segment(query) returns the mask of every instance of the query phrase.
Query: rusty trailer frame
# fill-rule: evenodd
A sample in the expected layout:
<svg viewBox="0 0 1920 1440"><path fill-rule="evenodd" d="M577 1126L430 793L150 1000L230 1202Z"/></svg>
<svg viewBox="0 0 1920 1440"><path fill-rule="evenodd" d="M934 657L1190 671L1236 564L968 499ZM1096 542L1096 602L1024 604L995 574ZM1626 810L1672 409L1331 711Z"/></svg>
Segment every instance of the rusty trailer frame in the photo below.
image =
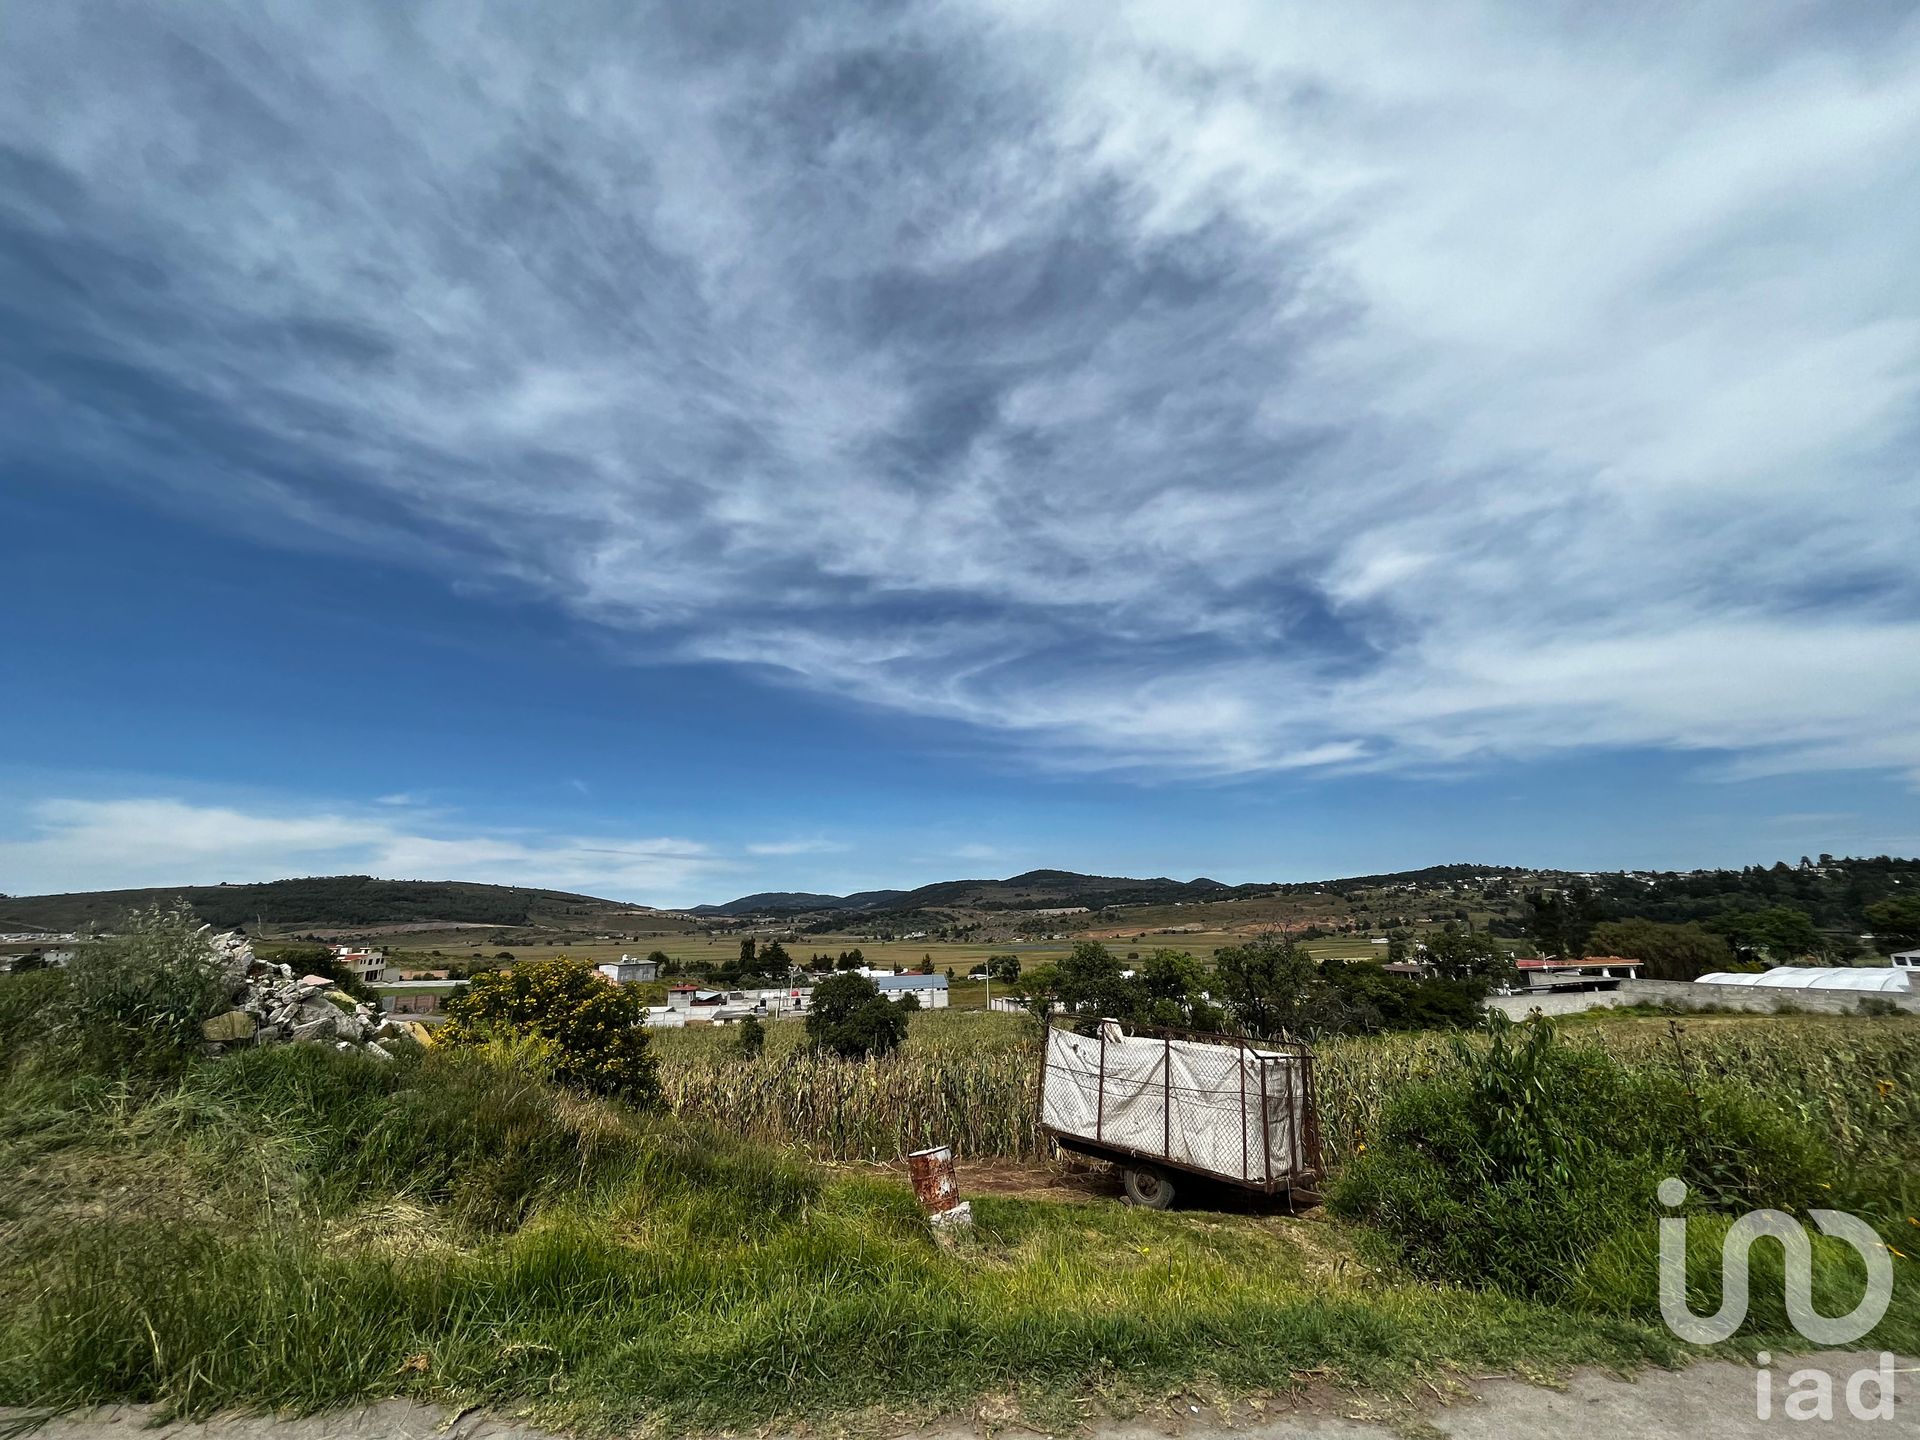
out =
<svg viewBox="0 0 1920 1440"><path fill-rule="evenodd" d="M1162 1064L1163 1146L1159 1152L1116 1143L1103 1137L1107 1041L1104 1021L1093 1030L1100 1043L1094 1139L1043 1123L1038 1128L1061 1149L1122 1165L1130 1160L1190 1174L1257 1193L1317 1203L1324 1174L1324 1154L1318 1113L1314 1054L1310 1045L1294 1040L1259 1040L1214 1032L1143 1026L1126 1027L1130 1038L1162 1038L1169 1060L1174 1039L1235 1048L1240 1085L1240 1122L1243 1173L1238 1177L1172 1157L1172 1064ZM1284 1174L1274 1175L1270 1132L1267 1123L1260 1124L1263 1153L1259 1179L1249 1175L1252 1157L1247 1147L1248 1109L1247 1070L1255 1067L1260 1078L1259 1112L1263 1118L1271 1113L1266 1071L1274 1059L1298 1069L1302 1103L1285 1105L1291 1166ZM1050 1066L1043 1057L1041 1072L1042 1098ZM1063 1027L1050 1022L1046 1030L1073 1028L1071 1020Z"/></svg>

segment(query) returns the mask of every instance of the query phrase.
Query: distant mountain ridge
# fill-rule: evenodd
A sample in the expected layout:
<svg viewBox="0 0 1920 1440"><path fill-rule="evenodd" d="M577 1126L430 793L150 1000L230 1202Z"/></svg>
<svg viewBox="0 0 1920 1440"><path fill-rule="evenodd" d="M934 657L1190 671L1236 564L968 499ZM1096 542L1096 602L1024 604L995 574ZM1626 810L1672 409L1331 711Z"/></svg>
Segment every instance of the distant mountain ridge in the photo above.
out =
<svg viewBox="0 0 1920 1440"><path fill-rule="evenodd" d="M907 892L895 890L875 890L844 896L798 892L760 892L720 904L705 904L688 908L683 913L694 915L729 916L827 910L851 910L884 907Z"/></svg>
<svg viewBox="0 0 1920 1440"><path fill-rule="evenodd" d="M1867 926L1864 908L1879 900L1920 890L1920 860L1820 856L1819 861L1674 872L1577 872L1452 862L1399 872L1301 882L1263 882L1231 886L1204 876L1186 880L1089 875L1044 868L1001 879L959 879L906 889L878 889L837 896L812 892L760 892L727 902L672 911L565 891L450 881L385 880L367 876L312 877L229 885L163 887L0 898L0 933L112 928L134 909L182 900L202 919L222 927L260 923L284 930L363 930L386 926L478 925L573 932L633 930L632 917L658 916L661 922L684 925L686 916L726 919L816 916L807 929L830 928L837 914L881 930L943 926L956 919L993 926L1044 910L1268 901L1270 897L1308 897L1307 910L1367 895L1374 910L1394 903L1381 892L1406 891L1414 909L1454 914L1458 901L1438 897L1482 879L1498 881L1508 909L1519 903L1515 885L1591 885L1602 919L1629 915L1679 923L1774 905L1798 906L1821 927L1859 935Z"/></svg>
<svg viewBox="0 0 1920 1440"><path fill-rule="evenodd" d="M203 921L225 928L261 923L284 927L329 928L436 922L509 926L575 924L610 915L657 912L649 907L568 892L454 881L384 880L366 876L332 876L213 886L181 886L0 898L0 931L48 930L66 932L91 924L110 927L134 910L178 900L186 902Z"/></svg>
<svg viewBox="0 0 1920 1440"><path fill-rule="evenodd" d="M1039 869L1004 879L967 879L932 883L912 890L874 890L843 896L777 892L750 895L722 904L691 907L686 914L729 916L827 911L900 912L946 907L993 910L1011 910L1161 903L1189 900L1229 898L1236 894L1271 891L1271 884L1234 887L1203 877L1183 882L1164 877L1148 879L1086 875L1063 870Z"/></svg>

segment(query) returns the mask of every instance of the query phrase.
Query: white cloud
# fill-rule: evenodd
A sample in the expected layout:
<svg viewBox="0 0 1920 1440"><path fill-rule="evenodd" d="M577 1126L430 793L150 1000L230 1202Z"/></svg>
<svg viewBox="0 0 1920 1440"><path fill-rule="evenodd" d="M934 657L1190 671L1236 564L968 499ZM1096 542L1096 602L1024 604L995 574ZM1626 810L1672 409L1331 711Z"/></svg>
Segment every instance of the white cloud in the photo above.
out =
<svg viewBox="0 0 1920 1440"><path fill-rule="evenodd" d="M261 814L167 798L103 800L48 799L29 807L24 837L0 840L0 882L14 894L263 880L303 874L368 873L386 878L448 879L560 889L663 905L692 903L703 885L719 881L735 867L704 845L683 839L468 833L420 834L402 828L383 817L324 812Z"/></svg>
<svg viewBox="0 0 1920 1440"><path fill-rule="evenodd" d="M1210 774L1447 763L1589 745L1728 751L1746 772L1843 764L1920 771L1916 429L1920 410L1920 295L1904 208L1920 143L1920 15L1835 8L1294 5L959 6L689 29L671 9L642 35L502 11L471 27L373 5L271 10L210 3L125 11L110 31L59 5L18 17L0 134L24 159L4 233L87 274L22 293L26 334L150 384L99 397L39 378L10 445L86 454L223 517L293 516L297 533L374 545L533 588L657 654L737 662L843 699L975 725L1051 765Z"/></svg>
<svg viewBox="0 0 1920 1440"><path fill-rule="evenodd" d="M751 843L745 846L747 853L758 856L785 856L842 853L852 849L850 845L824 837L817 836L783 841Z"/></svg>

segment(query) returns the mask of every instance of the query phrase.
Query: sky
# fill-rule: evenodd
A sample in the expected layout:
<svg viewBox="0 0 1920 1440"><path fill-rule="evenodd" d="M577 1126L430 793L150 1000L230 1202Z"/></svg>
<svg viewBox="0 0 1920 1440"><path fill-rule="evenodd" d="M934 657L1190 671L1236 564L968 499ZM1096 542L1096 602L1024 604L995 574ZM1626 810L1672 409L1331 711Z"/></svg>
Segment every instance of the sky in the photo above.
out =
<svg viewBox="0 0 1920 1440"><path fill-rule="evenodd" d="M73 3L9 12L0 89L0 887L15 893L349 872L546 885L671 906L771 888L838 891L1050 867L1237 881L1312 879L1445 862L1680 868L1920 847L1920 11L1899 4L1211 3L655 4Z"/></svg>

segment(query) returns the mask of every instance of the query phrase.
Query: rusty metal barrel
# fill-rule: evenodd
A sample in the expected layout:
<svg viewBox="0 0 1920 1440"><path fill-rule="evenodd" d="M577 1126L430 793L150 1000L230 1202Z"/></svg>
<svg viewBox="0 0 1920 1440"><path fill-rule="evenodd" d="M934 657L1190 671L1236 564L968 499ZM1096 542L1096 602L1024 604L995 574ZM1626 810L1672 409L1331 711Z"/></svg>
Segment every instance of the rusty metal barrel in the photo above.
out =
<svg viewBox="0 0 1920 1440"><path fill-rule="evenodd" d="M951 1146L941 1145L914 1152L908 1156L909 1170L916 1196L936 1230L964 1227L971 1224L970 1204L960 1199L955 1177L953 1154Z"/></svg>

